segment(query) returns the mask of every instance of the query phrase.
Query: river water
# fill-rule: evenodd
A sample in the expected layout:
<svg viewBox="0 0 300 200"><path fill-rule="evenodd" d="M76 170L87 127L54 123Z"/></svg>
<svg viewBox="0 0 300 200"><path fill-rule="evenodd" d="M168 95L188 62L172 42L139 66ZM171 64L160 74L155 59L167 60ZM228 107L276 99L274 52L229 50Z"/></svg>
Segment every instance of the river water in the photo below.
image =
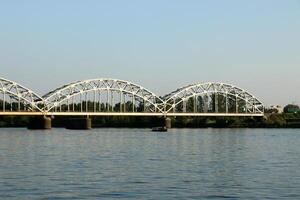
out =
<svg viewBox="0 0 300 200"><path fill-rule="evenodd" d="M156 199L290 199L300 199L300 129L172 129L167 133L152 132L148 129L95 129L88 131L74 131L63 129L55 129L43 131L31 131L24 129L0 129L0 199Z"/></svg>

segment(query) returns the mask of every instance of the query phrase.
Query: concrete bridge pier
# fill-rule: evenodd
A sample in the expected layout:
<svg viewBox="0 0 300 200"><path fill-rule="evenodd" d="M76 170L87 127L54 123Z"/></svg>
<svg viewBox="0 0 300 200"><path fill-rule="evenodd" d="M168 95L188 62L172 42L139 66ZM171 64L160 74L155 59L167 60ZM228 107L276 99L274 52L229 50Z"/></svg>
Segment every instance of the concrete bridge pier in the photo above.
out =
<svg viewBox="0 0 300 200"><path fill-rule="evenodd" d="M171 118L165 117L164 120L165 118L164 124L165 122L165 126L168 130L169 129L172 127L171 124Z"/></svg>
<svg viewBox="0 0 300 200"><path fill-rule="evenodd" d="M34 117L30 118L29 123L27 128L30 129L34 130L41 129L39 130L47 129L51 129L52 127L52 122L51 117L45 116L41 116L43 117Z"/></svg>
<svg viewBox="0 0 300 200"><path fill-rule="evenodd" d="M85 118L71 118L67 120L65 128L66 127L67 129L80 130L87 130L92 129L92 123L91 118L87 117Z"/></svg>

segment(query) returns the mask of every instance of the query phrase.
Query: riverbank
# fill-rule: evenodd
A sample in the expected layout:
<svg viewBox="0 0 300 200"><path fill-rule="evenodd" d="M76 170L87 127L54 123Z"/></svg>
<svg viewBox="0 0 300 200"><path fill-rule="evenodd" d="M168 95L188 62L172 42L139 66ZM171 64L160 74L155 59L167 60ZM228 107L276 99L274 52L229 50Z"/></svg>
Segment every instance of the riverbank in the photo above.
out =
<svg viewBox="0 0 300 200"><path fill-rule="evenodd" d="M267 114L263 117L177 117L171 118L172 122L172 127L177 128L204 128L208 127L217 128L300 128L300 113L283 113L281 114ZM153 117L118 117L115 116L111 117L96 117L92 118L92 126L95 128L107 127L124 128L150 128L156 126L161 126L164 120L163 118ZM26 117L2 116L0 119L0 127L27 127L31 117ZM52 119L52 127L64 127L66 123L69 119L61 117L56 117Z"/></svg>

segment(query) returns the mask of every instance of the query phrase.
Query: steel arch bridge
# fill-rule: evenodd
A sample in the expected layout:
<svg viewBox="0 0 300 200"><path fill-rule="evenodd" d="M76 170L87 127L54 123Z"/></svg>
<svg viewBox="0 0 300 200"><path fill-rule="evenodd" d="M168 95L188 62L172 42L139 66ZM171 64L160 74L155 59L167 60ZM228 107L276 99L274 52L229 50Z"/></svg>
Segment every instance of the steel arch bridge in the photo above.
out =
<svg viewBox="0 0 300 200"><path fill-rule="evenodd" d="M136 84L127 81L115 79L93 79L89 80L80 81L68 84L54 90L43 96L45 104L44 111L47 112L64 112L95 113L112 113L132 113L163 113L162 109L164 104L163 100L150 91Z"/></svg>
<svg viewBox="0 0 300 200"><path fill-rule="evenodd" d="M44 99L38 95L31 90L15 82L2 78L0 78L0 96L1 94L0 101L1 111L2 113L9 112L43 112L41 103Z"/></svg>
<svg viewBox="0 0 300 200"><path fill-rule="evenodd" d="M261 101L256 98L255 96L244 90L238 87L229 84L214 82L210 82L206 83L199 83L191 85L186 86L178 89L168 94L163 97L166 110L166 113L174 113L174 115L234 115L238 116L241 115L263 115L264 111L264 107Z"/></svg>
<svg viewBox="0 0 300 200"><path fill-rule="evenodd" d="M156 95L147 89L131 82L122 80L107 78L93 79L74 82L62 86L48 93L41 97L41 96L15 82L0 78L0 107L0 115L35 115L54 116L58 115L67 116L165 116L263 116L264 112L264 108L263 103L250 93L238 87L229 84L213 82L192 84L178 89L162 97Z"/></svg>

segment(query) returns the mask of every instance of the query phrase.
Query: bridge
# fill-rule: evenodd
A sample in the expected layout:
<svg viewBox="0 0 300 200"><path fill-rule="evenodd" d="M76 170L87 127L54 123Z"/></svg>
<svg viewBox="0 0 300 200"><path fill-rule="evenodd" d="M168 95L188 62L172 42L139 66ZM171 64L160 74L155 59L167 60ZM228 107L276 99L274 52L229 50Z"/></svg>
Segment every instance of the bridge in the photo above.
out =
<svg viewBox="0 0 300 200"><path fill-rule="evenodd" d="M2 78L0 78L0 115L5 116L87 116L159 116L163 117L190 116L219 116L258 117L264 115L264 108L263 103L254 96L245 90L230 84L214 82L202 83L198 83L182 87L168 94L161 97L155 94L149 90L137 84L127 81L108 78L103 78L86 80L69 83L51 91L42 96L39 95L32 90L21 85L16 82Z"/></svg>

